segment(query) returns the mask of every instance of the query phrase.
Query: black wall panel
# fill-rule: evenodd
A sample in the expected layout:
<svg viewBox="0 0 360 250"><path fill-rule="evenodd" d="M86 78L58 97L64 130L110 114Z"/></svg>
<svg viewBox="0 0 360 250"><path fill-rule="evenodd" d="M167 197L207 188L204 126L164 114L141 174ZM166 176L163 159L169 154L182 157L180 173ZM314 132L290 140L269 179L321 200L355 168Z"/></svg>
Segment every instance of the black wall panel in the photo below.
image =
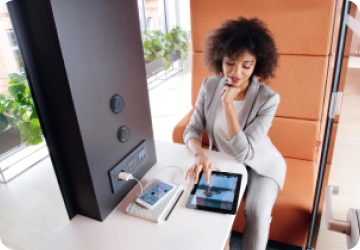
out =
<svg viewBox="0 0 360 250"><path fill-rule="evenodd" d="M71 217L78 213L99 220L104 220L107 216L136 183L135 181L128 182L116 194L112 193L108 172L138 145L146 139L148 159L145 165L133 175L140 179L156 161L152 126L138 13L137 0L15 0L7 4L24 61L29 80L40 115L40 119L51 154L52 161ZM125 102L125 107L118 115L111 111L109 103L114 94L120 94ZM127 142L120 142L117 137L117 132L121 125L126 125L131 131L131 136Z"/></svg>

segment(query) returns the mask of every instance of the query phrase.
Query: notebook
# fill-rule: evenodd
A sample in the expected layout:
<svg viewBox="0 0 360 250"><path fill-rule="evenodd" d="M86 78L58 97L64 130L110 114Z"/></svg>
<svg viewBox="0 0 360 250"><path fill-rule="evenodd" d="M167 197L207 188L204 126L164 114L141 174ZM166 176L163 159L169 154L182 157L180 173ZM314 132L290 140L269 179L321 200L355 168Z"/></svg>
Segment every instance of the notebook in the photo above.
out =
<svg viewBox="0 0 360 250"><path fill-rule="evenodd" d="M173 186L175 187L165 197L161 199L157 205L150 209L145 208L135 202L128 205L126 209L127 214L131 215L147 220L154 222L159 223L164 220L165 216L169 213L172 207L183 189L182 185L178 184ZM144 187L144 192L157 182L160 180L152 178Z"/></svg>

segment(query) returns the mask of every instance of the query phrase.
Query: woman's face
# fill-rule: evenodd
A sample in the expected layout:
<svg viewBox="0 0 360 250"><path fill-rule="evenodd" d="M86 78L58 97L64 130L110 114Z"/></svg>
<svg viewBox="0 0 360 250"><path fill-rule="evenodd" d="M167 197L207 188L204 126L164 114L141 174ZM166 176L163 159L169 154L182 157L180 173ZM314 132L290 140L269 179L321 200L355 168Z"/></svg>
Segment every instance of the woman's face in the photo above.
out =
<svg viewBox="0 0 360 250"><path fill-rule="evenodd" d="M235 86L247 86L249 82L249 78L250 78L254 70L256 63L256 58L251 53L247 52L245 52L237 58L234 58L226 56L223 59L222 65L223 73L227 80L227 84L229 84Z"/></svg>

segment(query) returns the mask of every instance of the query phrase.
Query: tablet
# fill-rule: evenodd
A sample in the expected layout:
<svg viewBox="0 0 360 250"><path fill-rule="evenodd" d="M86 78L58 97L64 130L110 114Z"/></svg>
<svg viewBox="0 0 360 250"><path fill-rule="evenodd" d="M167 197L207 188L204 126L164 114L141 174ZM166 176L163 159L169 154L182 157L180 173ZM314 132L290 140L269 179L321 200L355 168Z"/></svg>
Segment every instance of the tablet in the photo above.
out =
<svg viewBox="0 0 360 250"><path fill-rule="evenodd" d="M198 184L194 184L194 186L191 192L186 205L187 208L230 214L236 214L237 209L239 200L239 196L242 177L241 174L222 172L213 171L210 176L210 183L206 184L205 180L205 176L203 172L200 173L199 180Z"/></svg>

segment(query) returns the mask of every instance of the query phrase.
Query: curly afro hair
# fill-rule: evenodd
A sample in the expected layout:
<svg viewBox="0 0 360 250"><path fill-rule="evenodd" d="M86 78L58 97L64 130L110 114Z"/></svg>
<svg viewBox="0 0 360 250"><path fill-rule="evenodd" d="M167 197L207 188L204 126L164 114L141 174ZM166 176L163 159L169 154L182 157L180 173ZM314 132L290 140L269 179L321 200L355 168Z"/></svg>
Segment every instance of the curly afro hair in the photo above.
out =
<svg viewBox="0 0 360 250"><path fill-rule="evenodd" d="M205 45L204 59L205 63L210 71L216 74L222 74L222 61L225 56L236 58L245 52L249 52L256 57L256 65L253 74L263 80L275 77L274 72L278 65L278 55L275 43L270 31L267 28L265 23L256 18L247 19L243 17L240 17L236 20L228 20L221 25L221 28L215 30L207 37Z"/></svg>

